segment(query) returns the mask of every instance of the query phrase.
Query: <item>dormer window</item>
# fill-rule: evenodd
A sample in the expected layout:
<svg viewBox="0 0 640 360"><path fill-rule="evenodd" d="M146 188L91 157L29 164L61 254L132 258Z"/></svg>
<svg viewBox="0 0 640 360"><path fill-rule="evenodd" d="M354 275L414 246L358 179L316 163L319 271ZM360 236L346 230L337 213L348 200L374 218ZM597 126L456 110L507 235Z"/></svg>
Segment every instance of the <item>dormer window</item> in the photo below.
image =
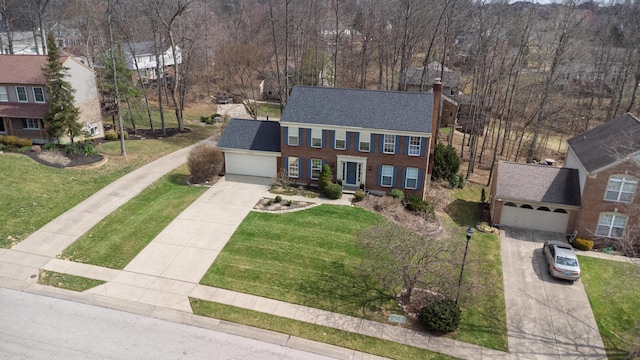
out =
<svg viewBox="0 0 640 360"><path fill-rule="evenodd" d="M612 175L609 179L604 199L610 201L628 203L632 202L637 188L638 183L638 179L627 175Z"/></svg>

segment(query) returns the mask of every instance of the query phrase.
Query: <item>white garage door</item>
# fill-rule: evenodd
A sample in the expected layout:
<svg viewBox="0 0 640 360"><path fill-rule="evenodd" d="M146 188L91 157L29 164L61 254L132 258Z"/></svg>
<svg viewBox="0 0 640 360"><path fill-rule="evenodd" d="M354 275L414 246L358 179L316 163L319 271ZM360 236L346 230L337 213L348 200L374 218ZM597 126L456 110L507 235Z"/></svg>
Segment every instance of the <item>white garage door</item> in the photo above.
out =
<svg viewBox="0 0 640 360"><path fill-rule="evenodd" d="M277 157L273 156L266 156L251 154L237 154L226 152L225 155L225 161L226 173L244 175L263 177L275 178L277 174Z"/></svg>
<svg viewBox="0 0 640 360"><path fill-rule="evenodd" d="M507 206L503 205L500 222L501 225L505 225L526 228L556 232L562 233L566 233L566 230L569 218L569 214L567 213L532 209L520 207Z"/></svg>

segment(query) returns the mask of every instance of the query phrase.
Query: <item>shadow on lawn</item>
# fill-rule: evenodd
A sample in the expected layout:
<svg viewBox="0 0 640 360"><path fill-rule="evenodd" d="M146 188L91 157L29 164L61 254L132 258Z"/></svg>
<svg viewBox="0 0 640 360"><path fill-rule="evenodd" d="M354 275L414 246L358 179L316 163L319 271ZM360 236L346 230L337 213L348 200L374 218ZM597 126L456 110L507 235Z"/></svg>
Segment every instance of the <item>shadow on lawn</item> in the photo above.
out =
<svg viewBox="0 0 640 360"><path fill-rule="evenodd" d="M359 317L372 318L379 318L380 313L394 304L394 294L390 291L381 287L378 282L359 269L346 266L342 261L333 261L330 272L324 273L325 277L315 282L305 282L299 291L308 295L304 303L311 304L324 304L323 309L330 311Z"/></svg>
<svg viewBox="0 0 640 360"><path fill-rule="evenodd" d="M479 221L479 202L463 200L464 199L456 199L443 209L457 225L465 227L470 226L476 225Z"/></svg>

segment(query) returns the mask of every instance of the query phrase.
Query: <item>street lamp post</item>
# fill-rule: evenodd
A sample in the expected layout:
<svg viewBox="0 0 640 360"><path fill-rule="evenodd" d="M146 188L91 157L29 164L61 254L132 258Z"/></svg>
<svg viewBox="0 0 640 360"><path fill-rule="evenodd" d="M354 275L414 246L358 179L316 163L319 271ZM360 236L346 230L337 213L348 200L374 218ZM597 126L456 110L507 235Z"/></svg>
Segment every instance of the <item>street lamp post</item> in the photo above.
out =
<svg viewBox="0 0 640 360"><path fill-rule="evenodd" d="M466 259L469 242L473 234L474 230L473 228L469 227L467 227L466 232L466 239L467 239L463 258L458 285L457 294L455 299L455 303L458 304L458 300L459 298L462 280L463 273Z"/></svg>

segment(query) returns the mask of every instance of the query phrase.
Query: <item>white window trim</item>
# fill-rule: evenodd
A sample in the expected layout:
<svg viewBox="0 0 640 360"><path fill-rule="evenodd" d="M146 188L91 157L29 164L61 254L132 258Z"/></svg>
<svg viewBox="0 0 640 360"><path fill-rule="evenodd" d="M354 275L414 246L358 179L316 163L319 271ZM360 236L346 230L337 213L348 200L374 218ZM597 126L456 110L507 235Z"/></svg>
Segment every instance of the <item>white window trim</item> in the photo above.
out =
<svg viewBox="0 0 640 360"><path fill-rule="evenodd" d="M599 215L598 224L596 230L596 236L611 238L619 238L623 237L628 223L628 216L622 214L614 213L602 213ZM614 225L616 218L624 218L624 225L621 236L613 236L612 231L615 228L620 228L619 226L614 228ZM603 235L597 232L600 226L607 226L608 228L607 235ZM611 216L611 219L608 224L602 224L603 216Z"/></svg>
<svg viewBox="0 0 640 360"><path fill-rule="evenodd" d="M92 124L87 122L85 125L86 128L92 137L93 136L99 135L100 131L99 130L99 125L95 124Z"/></svg>
<svg viewBox="0 0 640 360"><path fill-rule="evenodd" d="M0 97L0 102L7 102L9 101L8 96L8 92L6 86L0 86L0 90L4 90L2 91L0 91L0 95L1 93L4 97L5 98Z"/></svg>
<svg viewBox="0 0 640 360"><path fill-rule="evenodd" d="M418 168L406 168L405 173L405 184L404 184L406 189L417 189L418 187L419 170ZM415 186L411 187L412 186L408 186L408 180L410 179L415 180ZM415 170L415 177L409 177L409 171L410 169L413 170Z"/></svg>
<svg viewBox="0 0 640 360"><path fill-rule="evenodd" d="M33 87L32 90L34 98L34 101L37 103L45 103L45 96L44 89L41 87ZM36 89L40 89L42 97L42 101L38 101L36 93Z"/></svg>
<svg viewBox="0 0 640 360"><path fill-rule="evenodd" d="M604 200L607 201L626 203L632 203L637 191L638 184L638 180L633 177L624 175L611 175L608 180L607 187L604 194ZM620 182L620 187L616 194L616 199L607 199L607 193L609 192L609 188L612 182ZM626 184L634 185L634 190L631 192L623 191L623 189ZM629 201L621 200L621 194L631 194Z"/></svg>
<svg viewBox="0 0 640 360"><path fill-rule="evenodd" d="M24 122L26 126L22 129L27 130L38 130L40 129L39 125L39 121L37 119L25 118L24 121L26 122ZM35 127L31 127L32 123L35 123Z"/></svg>
<svg viewBox="0 0 640 360"><path fill-rule="evenodd" d="M408 139L409 142L408 147L408 155L411 156L420 156L422 143L422 138L417 136L409 136ZM418 140L418 144L416 145L412 145L412 139L416 139ZM417 153L412 153L412 149L416 152Z"/></svg>
<svg viewBox="0 0 640 360"><path fill-rule="evenodd" d="M299 176L299 168L300 170L299 162L299 158L297 157L289 157L288 160L288 167L287 172L289 177L292 178L298 178Z"/></svg>
<svg viewBox="0 0 640 360"><path fill-rule="evenodd" d="M24 103L28 102L28 96L26 87L22 86L16 86L16 94L18 101L19 102ZM27 99L25 100L20 100L20 94L18 90L18 88L23 88L24 90L24 94Z"/></svg>
<svg viewBox="0 0 640 360"><path fill-rule="evenodd" d="M364 132L360 132L359 137L359 141L358 150L362 152L370 152L371 150L371 140L370 142L371 137L370 133ZM362 144L366 143L368 147L365 151L364 149L363 151ZM362 139L366 139L366 141L364 140Z"/></svg>
<svg viewBox="0 0 640 360"><path fill-rule="evenodd" d="M393 185L393 179L394 167L389 165L382 165L381 169L380 178L381 176L380 183L382 187L392 187ZM389 169L391 170L391 174L389 175L385 175L385 170L387 170ZM385 178L389 178L389 184L387 185L384 180Z"/></svg>
<svg viewBox="0 0 640 360"><path fill-rule="evenodd" d="M312 158L311 161L311 179L316 180L320 179L319 178L320 173L322 170L323 165L322 164L322 160L320 159L316 159ZM314 170L317 170L318 172L318 176L316 177L314 177ZM314 166L314 162L319 162L319 167Z"/></svg>
<svg viewBox="0 0 640 360"><path fill-rule="evenodd" d="M396 136L394 135L388 134L384 134L383 137L383 153L386 154L395 154L396 140ZM390 151L387 150L387 145L391 145L392 150ZM388 141L388 139L392 139L392 141Z"/></svg>
<svg viewBox="0 0 640 360"><path fill-rule="evenodd" d="M312 128L311 131L311 147L317 148L321 148L322 146L322 129L318 129ZM314 145L314 140L318 140L320 141L319 145Z"/></svg>
<svg viewBox="0 0 640 360"><path fill-rule="evenodd" d="M289 127L288 129L288 133L287 144L290 146L299 146L300 141L299 136L299 129L296 127ZM295 137L295 143L292 142L292 138L293 140Z"/></svg>
<svg viewBox="0 0 640 360"><path fill-rule="evenodd" d="M335 134L334 149L339 150L346 150L346 130L335 130ZM343 147L337 147L338 141L343 141L344 145Z"/></svg>

